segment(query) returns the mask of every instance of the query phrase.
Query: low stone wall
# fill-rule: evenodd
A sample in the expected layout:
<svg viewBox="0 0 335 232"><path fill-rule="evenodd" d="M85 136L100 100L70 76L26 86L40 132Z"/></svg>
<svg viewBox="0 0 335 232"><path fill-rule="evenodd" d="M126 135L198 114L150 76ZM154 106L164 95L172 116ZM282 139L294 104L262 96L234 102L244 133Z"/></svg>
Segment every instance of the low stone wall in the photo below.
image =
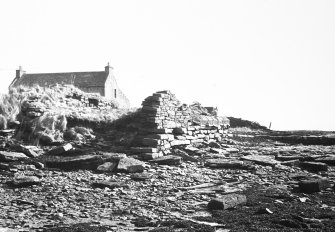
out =
<svg viewBox="0 0 335 232"><path fill-rule="evenodd" d="M140 116L140 122L141 126L137 137L134 141L135 147L132 148L133 152L138 154L145 159L153 159L170 153L170 148L174 146L183 145L221 140L229 126L229 120L225 117L220 117L208 112L206 108L199 106L201 104L189 106L180 103L180 101L169 91L160 91L147 98L143 101Z"/></svg>

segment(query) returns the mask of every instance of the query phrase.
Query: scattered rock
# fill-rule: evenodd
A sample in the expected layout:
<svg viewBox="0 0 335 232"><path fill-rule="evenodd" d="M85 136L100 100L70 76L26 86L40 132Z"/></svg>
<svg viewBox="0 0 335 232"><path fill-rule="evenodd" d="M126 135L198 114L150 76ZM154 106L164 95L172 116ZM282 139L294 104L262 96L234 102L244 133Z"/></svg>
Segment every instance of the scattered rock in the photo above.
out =
<svg viewBox="0 0 335 232"><path fill-rule="evenodd" d="M225 195L219 198L212 199L208 204L207 206L209 210L223 210L227 209L232 208L238 205L245 204L247 200L246 196L245 195L237 194L227 194L229 195Z"/></svg>
<svg viewBox="0 0 335 232"><path fill-rule="evenodd" d="M142 172L143 172L145 167L143 162L133 158L124 158L120 160L118 165L117 167L117 171L129 173Z"/></svg>

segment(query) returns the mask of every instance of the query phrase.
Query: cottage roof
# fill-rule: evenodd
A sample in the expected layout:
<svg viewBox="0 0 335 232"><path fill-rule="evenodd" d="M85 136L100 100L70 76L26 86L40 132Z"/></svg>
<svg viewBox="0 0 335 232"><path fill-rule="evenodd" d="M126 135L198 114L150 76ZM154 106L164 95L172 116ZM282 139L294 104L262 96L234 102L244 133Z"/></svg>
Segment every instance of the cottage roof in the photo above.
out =
<svg viewBox="0 0 335 232"><path fill-rule="evenodd" d="M100 87L104 86L108 75L105 71L98 71L96 72L79 72L57 73L46 73L28 74L24 74L19 78L14 81L13 85L16 86L20 85L31 86L35 84L39 84L43 86L58 84L71 84L76 86L85 87Z"/></svg>

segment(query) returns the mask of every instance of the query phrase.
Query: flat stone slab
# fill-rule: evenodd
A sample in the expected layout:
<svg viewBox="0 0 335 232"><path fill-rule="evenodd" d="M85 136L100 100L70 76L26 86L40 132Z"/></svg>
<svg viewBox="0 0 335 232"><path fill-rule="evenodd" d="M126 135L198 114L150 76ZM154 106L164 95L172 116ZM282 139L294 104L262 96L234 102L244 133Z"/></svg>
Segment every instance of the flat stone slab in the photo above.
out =
<svg viewBox="0 0 335 232"><path fill-rule="evenodd" d="M49 151L48 151L46 155L60 155L64 153L73 149L72 145L69 142L68 144L61 146L59 146Z"/></svg>
<svg viewBox="0 0 335 232"><path fill-rule="evenodd" d="M0 161L9 162L15 161L19 161L24 160L28 158L24 153L18 152L14 152L0 151Z"/></svg>
<svg viewBox="0 0 335 232"><path fill-rule="evenodd" d="M211 147L210 150L211 152L219 154L228 154L230 153L225 150L224 149Z"/></svg>
<svg viewBox="0 0 335 232"><path fill-rule="evenodd" d="M116 168L118 164L116 163L118 162L105 162L104 164L100 165L97 167L97 171L102 172L113 172Z"/></svg>
<svg viewBox="0 0 335 232"><path fill-rule="evenodd" d="M45 162L48 167L64 169L77 169L81 168L96 169L99 165L103 163L101 156L91 154L91 155L70 156L51 156L45 155L41 156L41 159Z"/></svg>
<svg viewBox="0 0 335 232"><path fill-rule="evenodd" d="M41 180L38 177L34 176L18 176L20 177L16 177L11 181L8 184L13 187L18 188L22 187L26 187L34 185L40 184Z"/></svg>
<svg viewBox="0 0 335 232"><path fill-rule="evenodd" d="M96 181L96 182L91 183L92 187L97 188L106 188L106 187L111 189L116 188L125 187L129 187L128 185L122 182L108 181Z"/></svg>
<svg viewBox="0 0 335 232"><path fill-rule="evenodd" d="M117 161L117 162L122 159L125 158L127 158L127 155L123 153L104 153L106 152L102 153L103 160L104 158L105 160L114 162Z"/></svg>
<svg viewBox="0 0 335 232"><path fill-rule="evenodd" d="M257 164L269 166L276 166L274 165L279 164L279 162L275 160L275 157L270 155L269 156L261 155L248 155L240 158L240 159L245 160L251 161Z"/></svg>
<svg viewBox="0 0 335 232"><path fill-rule="evenodd" d="M286 161L297 160L301 160L305 157L302 156L296 155L278 155L276 158L276 160L281 161Z"/></svg>
<svg viewBox="0 0 335 232"><path fill-rule="evenodd" d="M227 209L232 208L238 205L245 204L247 201L247 199L245 195L237 194L229 194L219 198L215 198L210 201L207 206L209 210L223 210Z"/></svg>
<svg viewBox="0 0 335 232"><path fill-rule="evenodd" d="M220 159L210 159L206 160L206 166L208 166L214 168L219 168L236 169L242 169L251 168L251 166L244 163L243 161L235 160L222 159L218 158Z"/></svg>
<svg viewBox="0 0 335 232"><path fill-rule="evenodd" d="M133 180L138 181L144 181L150 179L151 179L151 175L147 173L136 173L134 174L133 174L129 177Z"/></svg>
<svg viewBox="0 0 335 232"><path fill-rule="evenodd" d="M315 162L319 162L327 164L333 166L335 166L335 156L333 156L335 155L331 156L319 158L316 159Z"/></svg>
<svg viewBox="0 0 335 232"><path fill-rule="evenodd" d="M156 159L149 161L152 162L157 163L159 165L177 165L181 164L182 157L173 155L168 155L166 156L160 157Z"/></svg>
<svg viewBox="0 0 335 232"><path fill-rule="evenodd" d="M34 146L26 146L19 144L15 144L10 147L10 150L21 153L23 153L27 156L33 158L37 157L38 156L40 155L34 151L37 150L41 150Z"/></svg>

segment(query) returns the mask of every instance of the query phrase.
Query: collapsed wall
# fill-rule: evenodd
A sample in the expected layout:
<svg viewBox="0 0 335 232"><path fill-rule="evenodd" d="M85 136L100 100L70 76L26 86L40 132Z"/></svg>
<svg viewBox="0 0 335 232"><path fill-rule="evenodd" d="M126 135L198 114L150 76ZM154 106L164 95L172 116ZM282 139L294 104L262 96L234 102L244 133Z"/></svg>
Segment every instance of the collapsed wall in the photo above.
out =
<svg viewBox="0 0 335 232"><path fill-rule="evenodd" d="M225 134L226 129L229 127L229 118L217 116L215 112L209 113L207 109L197 104L189 106L185 104L181 104L179 100L169 91L159 91L148 97L143 101L140 116L140 127L138 136L134 141L134 147L132 147L132 151L140 156L144 159L153 159L170 153L171 147L182 145L189 145L195 143L199 143L215 141L220 141Z"/></svg>

